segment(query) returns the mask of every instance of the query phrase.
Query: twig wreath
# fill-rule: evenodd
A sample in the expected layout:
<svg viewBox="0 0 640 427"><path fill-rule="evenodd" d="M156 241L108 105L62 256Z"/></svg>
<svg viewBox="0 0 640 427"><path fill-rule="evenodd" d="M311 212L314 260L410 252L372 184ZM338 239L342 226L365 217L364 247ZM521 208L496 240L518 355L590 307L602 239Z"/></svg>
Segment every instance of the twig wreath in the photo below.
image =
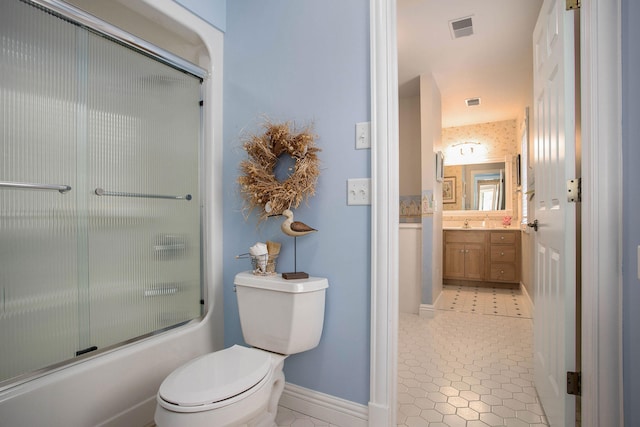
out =
<svg viewBox="0 0 640 427"><path fill-rule="evenodd" d="M243 144L243 149L248 153L248 159L241 162L240 167L242 174L238 179L245 202L245 209L250 211L258 206L262 211L258 221L263 221L271 215L281 214L284 210L298 207L302 201L307 199L315 194L315 187L320 171L317 153L321 150L315 146L316 135L312 134L310 125L299 131L292 129L290 123L275 123L267 122L263 125L264 133L260 135L248 135ZM292 172L284 181L280 181L275 177L274 169L280 156L286 153L296 161Z"/></svg>

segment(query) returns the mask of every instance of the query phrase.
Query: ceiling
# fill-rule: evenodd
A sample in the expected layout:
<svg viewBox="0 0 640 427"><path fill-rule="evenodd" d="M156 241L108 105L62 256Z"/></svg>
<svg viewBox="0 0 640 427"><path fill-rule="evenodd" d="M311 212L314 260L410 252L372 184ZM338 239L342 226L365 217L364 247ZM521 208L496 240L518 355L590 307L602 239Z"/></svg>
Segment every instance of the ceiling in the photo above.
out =
<svg viewBox="0 0 640 427"><path fill-rule="evenodd" d="M432 73L441 94L443 127L448 127L513 119L521 117L532 96L532 33L542 0L397 0L398 33L398 64L399 94L401 98L419 96L419 75ZM452 39L449 21L472 17L474 35ZM481 97L481 105L467 108L465 98Z"/></svg>

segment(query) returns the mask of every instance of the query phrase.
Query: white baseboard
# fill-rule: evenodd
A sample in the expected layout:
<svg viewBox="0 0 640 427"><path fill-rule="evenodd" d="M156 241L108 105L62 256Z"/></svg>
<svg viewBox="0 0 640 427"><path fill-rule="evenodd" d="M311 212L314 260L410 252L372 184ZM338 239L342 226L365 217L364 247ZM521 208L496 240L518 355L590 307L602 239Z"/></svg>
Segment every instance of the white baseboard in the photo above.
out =
<svg viewBox="0 0 640 427"><path fill-rule="evenodd" d="M367 427L369 415L367 406L359 404L336 397L291 384L286 383L279 405L292 410L318 419L340 427Z"/></svg>
<svg viewBox="0 0 640 427"><path fill-rule="evenodd" d="M526 286L521 282L520 283L520 289L525 297L525 301L532 316L533 318L534 310L534 304L529 294L528 293Z"/></svg>
<svg viewBox="0 0 640 427"><path fill-rule="evenodd" d="M435 305L429 304L421 304L419 308L419 315L420 317L433 318L435 315L435 309L436 311Z"/></svg>
<svg viewBox="0 0 640 427"><path fill-rule="evenodd" d="M389 407L376 404L369 402L369 422L368 427L389 427L391 424L390 418L391 416L390 412Z"/></svg>
<svg viewBox="0 0 640 427"><path fill-rule="evenodd" d="M435 315L437 309L436 308L441 297L443 293L441 291L433 304L420 304L419 309L419 317L433 318Z"/></svg>
<svg viewBox="0 0 640 427"><path fill-rule="evenodd" d="M441 298L443 294L442 290L442 286L441 285L441 290L433 304L434 310L438 307L439 303L439 301Z"/></svg>

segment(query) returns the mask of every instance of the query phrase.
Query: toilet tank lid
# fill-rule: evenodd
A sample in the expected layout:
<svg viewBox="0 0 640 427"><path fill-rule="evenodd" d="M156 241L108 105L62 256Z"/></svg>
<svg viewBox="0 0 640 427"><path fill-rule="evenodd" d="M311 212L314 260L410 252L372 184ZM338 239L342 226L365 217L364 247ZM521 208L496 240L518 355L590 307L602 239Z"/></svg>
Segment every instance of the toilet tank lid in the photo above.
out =
<svg viewBox="0 0 640 427"><path fill-rule="evenodd" d="M282 292L293 293L299 293L312 292L328 288L328 281L326 278L314 277L310 277L306 279L299 279L289 280L282 278L279 274L264 276L256 275L249 271L240 273L235 276L234 283L237 286L241 286L265 289Z"/></svg>
<svg viewBox="0 0 640 427"><path fill-rule="evenodd" d="M200 406L221 401L242 393L260 382L269 372L271 364L271 359L268 353L256 349L235 345L225 349L199 357L183 365L171 373L162 383L159 390L160 397L166 401L184 407Z"/></svg>

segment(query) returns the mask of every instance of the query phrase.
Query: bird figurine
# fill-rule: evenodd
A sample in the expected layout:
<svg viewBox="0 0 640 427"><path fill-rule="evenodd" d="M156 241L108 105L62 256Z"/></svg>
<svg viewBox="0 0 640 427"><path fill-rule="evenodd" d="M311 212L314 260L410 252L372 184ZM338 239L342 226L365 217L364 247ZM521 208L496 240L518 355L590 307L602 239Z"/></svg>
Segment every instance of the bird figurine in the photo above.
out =
<svg viewBox="0 0 640 427"><path fill-rule="evenodd" d="M294 221L293 218L294 218L293 213L290 209L287 209L282 212L282 215L286 217L285 221L281 225L281 230L286 234L293 237L302 236L317 231L317 230L299 221Z"/></svg>
<svg viewBox="0 0 640 427"><path fill-rule="evenodd" d="M282 232L290 236L294 237L294 272L282 273L282 277L285 279L305 279L309 277L308 273L297 271L297 237L306 235L317 231L317 230L299 221L294 221L293 213L290 209L286 209L281 213L286 219L281 225Z"/></svg>

